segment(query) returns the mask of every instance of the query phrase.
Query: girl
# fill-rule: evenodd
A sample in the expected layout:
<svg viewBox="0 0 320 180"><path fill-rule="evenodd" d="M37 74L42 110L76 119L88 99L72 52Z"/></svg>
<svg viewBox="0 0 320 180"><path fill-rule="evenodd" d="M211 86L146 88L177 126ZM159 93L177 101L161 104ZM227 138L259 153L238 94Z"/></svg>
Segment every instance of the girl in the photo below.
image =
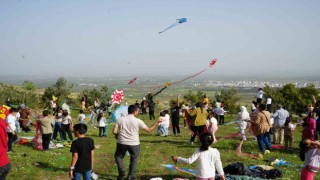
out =
<svg viewBox="0 0 320 180"><path fill-rule="evenodd" d="M213 141L213 137L211 133L203 133L200 137L201 144L202 144L200 148L196 148L193 155L192 156L188 158L184 158L175 156L171 156L171 157L175 162L182 163L191 164L195 161L197 161L196 176L196 180L214 180L215 178L215 170L216 172L216 169L220 176L220 180L224 180L224 172L222 167L222 163L220 158L220 154L218 150L210 147Z"/></svg>
<svg viewBox="0 0 320 180"><path fill-rule="evenodd" d="M85 118L84 111L82 110L79 111L78 119L79 123L83 123L84 125L85 122Z"/></svg>
<svg viewBox="0 0 320 180"><path fill-rule="evenodd" d="M73 121L71 117L68 112L68 110L63 110L62 113L61 119L62 117L61 126L63 138L63 140L67 140L66 136L66 132L67 133L70 140L73 141L73 137L71 131L71 130L73 127Z"/></svg>
<svg viewBox="0 0 320 180"><path fill-rule="evenodd" d="M64 138L63 133L61 128L62 116L62 109L60 108L58 108L55 114L55 116L54 121L55 121L53 134L52 138L53 140L57 140L58 132L60 136L60 140L62 140L64 139L63 136Z"/></svg>
<svg viewBox="0 0 320 180"><path fill-rule="evenodd" d="M216 118L215 117L214 112L210 112L209 115L209 120L207 126L208 129L211 134L212 134L213 138L213 143L216 143L217 141L215 135L215 134L218 129L218 125L217 125L218 123Z"/></svg>
<svg viewBox="0 0 320 180"><path fill-rule="evenodd" d="M304 119L304 121L302 125L303 127L302 135L302 139L312 139L310 140L314 141L314 132L316 129L316 122L313 118L315 114L314 112L310 112L309 114L308 112L308 117Z"/></svg>
<svg viewBox="0 0 320 180"><path fill-rule="evenodd" d="M106 117L105 119L104 114L102 110L101 110L98 115L97 119L99 127L99 137L103 137L106 135L104 135L106 123Z"/></svg>
<svg viewBox="0 0 320 180"><path fill-rule="evenodd" d="M166 136L167 138L168 134L168 127L165 116L165 111L161 111L160 114L159 121L160 121L158 125L157 135L160 136L161 133L161 136Z"/></svg>
<svg viewBox="0 0 320 180"><path fill-rule="evenodd" d="M320 167L320 142L316 141L313 141L309 139L306 139L300 142L300 158L303 162L304 160L304 165L301 171L301 180L313 180L314 178L315 173L319 171Z"/></svg>
<svg viewBox="0 0 320 180"><path fill-rule="evenodd" d="M250 118L249 114L245 106L240 106L240 111L237 116L237 119L235 120L236 124L238 124L240 131L241 137L242 135L242 140L244 140L245 142L246 138L245 131L247 127L247 122L245 121L250 119Z"/></svg>
<svg viewBox="0 0 320 180"><path fill-rule="evenodd" d="M285 148L286 150L290 150L292 149L293 137L293 130L295 129L295 125L290 122L292 122L292 118L290 117L289 116L286 120L284 127L284 134Z"/></svg>

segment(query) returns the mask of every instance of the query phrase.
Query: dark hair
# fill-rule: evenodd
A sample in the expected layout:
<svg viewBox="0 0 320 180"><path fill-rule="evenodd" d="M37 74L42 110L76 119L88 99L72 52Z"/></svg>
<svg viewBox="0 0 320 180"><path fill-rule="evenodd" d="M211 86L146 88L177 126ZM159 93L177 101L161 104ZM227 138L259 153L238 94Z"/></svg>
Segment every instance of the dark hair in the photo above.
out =
<svg viewBox="0 0 320 180"><path fill-rule="evenodd" d="M10 111L10 113L14 112L18 112L18 109L16 108L11 108Z"/></svg>
<svg viewBox="0 0 320 180"><path fill-rule="evenodd" d="M68 110L63 110L62 113L62 115L66 116L69 115Z"/></svg>
<svg viewBox="0 0 320 180"><path fill-rule="evenodd" d="M73 128L74 130L75 131L76 131L80 134L85 134L87 131L87 125L86 124L78 123L80 124L75 124Z"/></svg>
<svg viewBox="0 0 320 180"><path fill-rule="evenodd" d="M81 114L85 112L82 110L79 111Z"/></svg>
<svg viewBox="0 0 320 180"><path fill-rule="evenodd" d="M292 122L292 118L291 117L287 117L284 125L286 127L288 127L289 123Z"/></svg>
<svg viewBox="0 0 320 180"><path fill-rule="evenodd" d="M201 133L200 140L201 144L202 144L200 148L200 151L204 151L208 150L209 146L212 144L213 140L213 135L210 133L203 133L202 135Z"/></svg>
<svg viewBox="0 0 320 180"><path fill-rule="evenodd" d="M46 110L45 110L42 112L43 116L48 116L50 113L50 111Z"/></svg>
<svg viewBox="0 0 320 180"><path fill-rule="evenodd" d="M201 110L201 113L203 113L203 103L201 102L197 102L195 106L198 108L199 106Z"/></svg>
<svg viewBox="0 0 320 180"><path fill-rule="evenodd" d="M259 110L263 110L261 111L266 110L266 105L264 104L260 104L259 106Z"/></svg>
<svg viewBox="0 0 320 180"><path fill-rule="evenodd" d="M97 119L98 123L103 116L103 113L101 113L102 111L98 113Z"/></svg>
<svg viewBox="0 0 320 180"><path fill-rule="evenodd" d="M165 111L164 110L160 112L160 116L163 117L165 116Z"/></svg>
<svg viewBox="0 0 320 180"><path fill-rule="evenodd" d="M139 109L139 107L135 105L129 105L128 110L128 114L132 114Z"/></svg>
<svg viewBox="0 0 320 180"><path fill-rule="evenodd" d="M308 150L308 148L307 144L304 143L305 140L308 140L307 139L302 140L299 144L300 150L300 155L299 153L301 161L304 161L305 159L305 154Z"/></svg>
<svg viewBox="0 0 320 180"><path fill-rule="evenodd" d="M164 113L167 114L170 112L168 110L164 110Z"/></svg>

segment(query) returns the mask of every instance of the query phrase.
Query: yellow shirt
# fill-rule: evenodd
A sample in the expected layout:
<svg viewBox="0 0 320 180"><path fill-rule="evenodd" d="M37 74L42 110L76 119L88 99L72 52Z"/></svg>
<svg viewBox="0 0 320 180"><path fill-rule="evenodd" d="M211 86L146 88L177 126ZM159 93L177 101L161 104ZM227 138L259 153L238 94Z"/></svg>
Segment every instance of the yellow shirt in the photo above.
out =
<svg viewBox="0 0 320 180"><path fill-rule="evenodd" d="M208 113L206 109L202 108L202 111L201 108L197 108L193 110L188 114L193 117L194 115L195 117L195 119L193 124L195 125L193 126L199 126L206 125L207 121L207 119Z"/></svg>

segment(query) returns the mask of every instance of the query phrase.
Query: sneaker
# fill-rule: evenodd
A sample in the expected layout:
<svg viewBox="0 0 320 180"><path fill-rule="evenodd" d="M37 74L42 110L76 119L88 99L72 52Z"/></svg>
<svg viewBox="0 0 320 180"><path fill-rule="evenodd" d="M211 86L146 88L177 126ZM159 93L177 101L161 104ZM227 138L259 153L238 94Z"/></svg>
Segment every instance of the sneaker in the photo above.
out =
<svg viewBox="0 0 320 180"><path fill-rule="evenodd" d="M268 150L267 149L264 153L265 155L270 154L270 151Z"/></svg>

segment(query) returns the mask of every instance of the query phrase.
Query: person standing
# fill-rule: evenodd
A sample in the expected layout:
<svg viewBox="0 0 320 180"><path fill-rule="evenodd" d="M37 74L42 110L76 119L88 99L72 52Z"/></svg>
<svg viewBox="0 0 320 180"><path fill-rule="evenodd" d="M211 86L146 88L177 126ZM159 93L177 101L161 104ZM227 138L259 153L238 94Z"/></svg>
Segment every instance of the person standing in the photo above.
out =
<svg viewBox="0 0 320 180"><path fill-rule="evenodd" d="M179 101L180 95L178 95L177 100L177 102L172 102L171 114L172 123L173 135L175 136L180 135L180 129L179 125L180 117L180 106Z"/></svg>
<svg viewBox="0 0 320 180"><path fill-rule="evenodd" d="M273 114L274 122L274 129L273 138L274 144L283 144L284 138L284 125L286 121L286 120L289 116L289 112L287 110L283 109L281 104L278 104L277 106L278 110Z"/></svg>
<svg viewBox="0 0 320 180"><path fill-rule="evenodd" d="M11 108L10 110L10 114L7 116L5 120L6 120L7 126L7 137L8 137L7 141L8 145L8 149L5 151L12 152L12 143L17 139L16 132L15 119L16 121L16 115L18 111L16 108Z"/></svg>
<svg viewBox="0 0 320 180"><path fill-rule="evenodd" d="M20 125L23 131L28 132L32 131L31 130L28 126L29 122L30 114L29 110L26 108L25 104L21 104L20 107L21 108L20 113L20 117L19 119Z"/></svg>
<svg viewBox="0 0 320 180"><path fill-rule="evenodd" d="M61 118L62 118L61 127L62 130L63 140L67 140L66 134L68 134L68 136L71 142L72 140L73 142L72 132L71 134L71 129L73 126L73 121L67 110L63 110Z"/></svg>
<svg viewBox="0 0 320 180"><path fill-rule="evenodd" d="M268 110L271 114L272 108L272 99L270 95L268 95L267 98L266 102L267 112Z"/></svg>
<svg viewBox="0 0 320 180"><path fill-rule="evenodd" d="M246 120L250 119L249 113L248 112L245 106L240 106L240 112L238 113L236 121L235 121L238 126L240 130L240 133L242 137L242 140L246 141L246 136L245 131L247 127L247 123Z"/></svg>
<svg viewBox="0 0 320 180"><path fill-rule="evenodd" d="M97 97L94 101L94 111L96 111L99 107L100 109L100 102L98 98Z"/></svg>
<svg viewBox="0 0 320 180"><path fill-rule="evenodd" d="M262 91L262 88L259 88L257 93L255 97L256 97L256 102L260 104L261 104L263 96L263 95L266 93Z"/></svg>
<svg viewBox="0 0 320 180"><path fill-rule="evenodd" d="M7 153L8 147L8 143L7 124L4 120L0 118L0 178L1 180L5 180L11 168L11 165L10 160Z"/></svg>
<svg viewBox="0 0 320 180"><path fill-rule="evenodd" d="M51 125L53 121L49 116L50 112L48 110L44 110L42 114L43 114L43 118L42 116L39 120L41 125L40 130L40 132L42 136L42 146L44 151L45 151L49 150L49 146L52 134L52 127Z"/></svg>
<svg viewBox="0 0 320 180"><path fill-rule="evenodd" d="M86 137L85 135L87 131L87 125L79 123L74 126L74 134L77 138L76 140L72 142L71 146L70 151L72 154L71 167L70 165L69 175L72 180L80 180L82 174L84 180L91 180L91 174L93 169L94 163L94 148L95 150L94 141L90 138Z"/></svg>
<svg viewBox="0 0 320 180"><path fill-rule="evenodd" d="M191 129L193 133L190 139L190 144L193 144L196 136L199 135L200 135L204 132L207 131L206 125L207 123L207 119L208 113L206 109L203 106L202 102L198 102L197 104L196 102L196 109L194 109L190 112L188 114L192 117L190 118L194 118L194 121L191 126Z"/></svg>
<svg viewBox="0 0 320 180"><path fill-rule="evenodd" d="M143 97L141 103L140 104L141 110L141 114L146 114L146 110L147 102L145 97Z"/></svg>
<svg viewBox="0 0 320 180"><path fill-rule="evenodd" d="M118 175L117 180L122 180L125 176L125 170L124 166L123 159L127 151L129 152L130 156L130 161L129 172L126 180L135 180L135 173L139 156L140 150L139 129L143 129L144 131L149 133L152 132L159 122L160 121L156 121L151 127L147 127L147 126L142 120L135 117L139 114L139 107L131 104L128 108L128 116L121 117L117 120L115 125L113 129L113 133L117 140L117 144L115 153L114 157L117 164L118 170Z"/></svg>

